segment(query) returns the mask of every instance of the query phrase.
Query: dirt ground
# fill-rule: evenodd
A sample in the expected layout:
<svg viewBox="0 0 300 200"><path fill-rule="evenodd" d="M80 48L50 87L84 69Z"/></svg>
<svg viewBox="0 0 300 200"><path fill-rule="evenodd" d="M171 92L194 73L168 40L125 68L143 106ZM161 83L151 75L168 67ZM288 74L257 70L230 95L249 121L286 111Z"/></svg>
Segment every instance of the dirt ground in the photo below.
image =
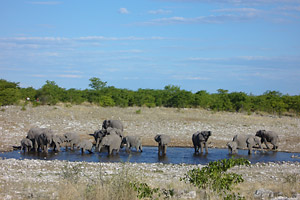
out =
<svg viewBox="0 0 300 200"><path fill-rule="evenodd" d="M136 135L141 137L143 145L156 145L153 138L157 134L162 133L170 135L172 140L171 146L192 146L191 136L196 131L208 130L212 131L212 135L209 139L209 147L226 148L226 143L231 140L235 134L255 134L257 130L263 129L276 131L280 136L279 151L295 152L296 156L300 151L300 118L282 117L268 115L215 112L198 109L151 108L140 108L136 107L124 108L104 108L91 105L62 105L33 107L29 105L24 109L20 106L9 106L1 107L0 114L0 151L11 151L13 146L19 146L21 139L27 135L28 130L32 127L49 127L57 134L63 134L70 131L79 133L82 138L94 139L88 135L101 128L104 119L120 119L125 125L124 135ZM0 199L61 199L61 194L65 192L65 187L61 188L62 176L62 169L66 166L83 165L84 174L80 179L87 181L101 170L105 177L120 173L120 169L125 168L129 170L143 182L147 182L150 186L164 188L173 188L184 194L174 199L203 199L199 190L179 180L189 170L204 165L167 164L155 163L151 164L141 163L93 163L58 161L2 159L0 153ZM300 199L300 159L295 157L295 162L271 163L260 163L254 164L249 167L236 167L231 170L242 175L245 180L236 190L248 199ZM70 195L75 194L71 191Z"/></svg>
<svg viewBox="0 0 300 200"><path fill-rule="evenodd" d="M226 143L232 139L235 134L254 134L261 129L270 130L278 132L280 141L278 151L296 152L300 152L300 118L287 117L285 116L281 117L269 115L248 114L221 112L213 112L200 109L151 108L141 108L137 107L121 108L106 108L95 106L89 104L83 105L66 105L63 104L55 106L45 106L33 107L29 105L23 109L19 106L11 106L1 107L0 116L0 151L12 150L12 146L20 145L21 138L25 137L28 131L32 127L46 127L50 128L57 134L63 134L67 132L78 132L82 138L90 138L89 134L101 128L103 120L108 119L120 119L125 125L124 135L136 135L141 137L144 145L157 145L153 139L156 134L167 134L171 136L172 140L170 146L192 146L192 142L191 137L194 132L199 131L208 130L212 131L212 135L209 139L209 147L218 148L226 148Z"/></svg>

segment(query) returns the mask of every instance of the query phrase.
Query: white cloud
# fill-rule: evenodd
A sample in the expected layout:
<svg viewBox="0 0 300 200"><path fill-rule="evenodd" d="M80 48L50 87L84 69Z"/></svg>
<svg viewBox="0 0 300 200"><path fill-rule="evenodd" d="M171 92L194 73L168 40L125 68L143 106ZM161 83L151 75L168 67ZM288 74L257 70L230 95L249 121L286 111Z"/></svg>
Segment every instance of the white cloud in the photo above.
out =
<svg viewBox="0 0 300 200"><path fill-rule="evenodd" d="M42 5L57 5L62 3L63 2L55 1L32 1L27 3L30 3L28 4Z"/></svg>
<svg viewBox="0 0 300 200"><path fill-rule="evenodd" d="M217 15L201 16L192 18L178 17L178 16L167 18L163 18L155 19L150 21L139 23L141 25L161 25L180 24L203 24L207 23L208 24L213 23L218 24L216 23L236 22L248 21L256 17L257 16L252 13L245 15L238 14L238 15L231 14L221 15Z"/></svg>
<svg viewBox="0 0 300 200"><path fill-rule="evenodd" d="M83 76L71 74L59 74L61 75L57 75L57 77L64 78L80 78Z"/></svg>
<svg viewBox="0 0 300 200"><path fill-rule="evenodd" d="M129 10L128 12L127 8L120 8L119 11L119 13L124 14L129 14Z"/></svg>
<svg viewBox="0 0 300 200"><path fill-rule="evenodd" d="M160 14L169 14L173 12L169 10L157 9L159 10L151 10L147 12L150 14L155 14L153 15Z"/></svg>

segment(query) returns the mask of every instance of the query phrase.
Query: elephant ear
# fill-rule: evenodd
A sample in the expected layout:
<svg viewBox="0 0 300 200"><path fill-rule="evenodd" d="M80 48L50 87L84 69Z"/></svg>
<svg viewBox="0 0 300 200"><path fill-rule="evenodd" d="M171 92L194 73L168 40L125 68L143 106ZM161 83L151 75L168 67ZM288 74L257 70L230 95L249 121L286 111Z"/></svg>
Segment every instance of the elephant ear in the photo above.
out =
<svg viewBox="0 0 300 200"><path fill-rule="evenodd" d="M204 135L205 135L202 131L201 133L197 135L199 141L204 141L205 139Z"/></svg>
<svg viewBox="0 0 300 200"><path fill-rule="evenodd" d="M106 129L107 127L107 120L104 120L102 124L102 129Z"/></svg>
<svg viewBox="0 0 300 200"><path fill-rule="evenodd" d="M160 140L161 135L156 135L154 138L155 141L157 142L161 141Z"/></svg>

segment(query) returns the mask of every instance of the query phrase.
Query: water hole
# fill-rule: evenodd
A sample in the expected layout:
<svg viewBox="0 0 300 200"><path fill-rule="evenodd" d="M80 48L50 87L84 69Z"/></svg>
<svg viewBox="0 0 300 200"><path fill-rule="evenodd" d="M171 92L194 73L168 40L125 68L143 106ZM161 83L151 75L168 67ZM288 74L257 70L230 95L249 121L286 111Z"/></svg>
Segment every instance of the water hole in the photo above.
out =
<svg viewBox="0 0 300 200"><path fill-rule="evenodd" d="M177 164L183 163L188 164L206 164L210 162L226 158L230 158L234 155L228 153L227 149L208 148L208 153L199 154L195 154L193 148L187 147L168 147L166 156L159 156L157 147L145 146L142 153L138 152L134 149L128 154L124 149L120 150L119 154L109 155L105 152L96 152L91 154L87 152L83 153L79 150L70 151L64 148L59 152L54 152L50 150L48 153L36 152L25 152L18 150L16 150L9 152L0 153L0 157L7 159L11 158L20 159L30 159L53 160L83 161L88 162L124 162L147 163L154 163ZM239 150L238 154L233 156L237 158L243 157L249 160L253 163L260 162L274 162L293 161L291 162L299 161L300 153L292 153L268 151L263 153L256 150L256 154L248 155L248 150Z"/></svg>

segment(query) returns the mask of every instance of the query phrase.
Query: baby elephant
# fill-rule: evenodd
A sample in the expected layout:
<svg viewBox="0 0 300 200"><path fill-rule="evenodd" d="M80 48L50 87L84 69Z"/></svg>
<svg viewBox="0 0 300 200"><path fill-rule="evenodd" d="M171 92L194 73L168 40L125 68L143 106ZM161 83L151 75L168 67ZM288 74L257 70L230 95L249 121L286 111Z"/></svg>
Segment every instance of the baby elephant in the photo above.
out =
<svg viewBox="0 0 300 200"><path fill-rule="evenodd" d="M272 131L260 130L256 132L256 136L260 137L261 139L261 143L265 143L265 144L268 150L269 149L270 149L267 143L268 142L269 142L273 145L273 149L276 150L278 148L278 144L279 138L277 134L278 133L276 133Z"/></svg>
<svg viewBox="0 0 300 200"><path fill-rule="evenodd" d="M163 134L160 134L156 135L154 139L158 144L158 153L160 156L162 151L162 155L166 155L166 153L167 147L170 142L171 141L170 136Z"/></svg>
<svg viewBox="0 0 300 200"><path fill-rule="evenodd" d="M141 139L139 137L133 136L127 136L125 137L124 137L121 144L121 147L122 149L125 144L126 146L126 151L129 152L130 152L131 147L135 147L137 152L139 149L142 153L142 148Z"/></svg>
<svg viewBox="0 0 300 200"><path fill-rule="evenodd" d="M21 141L21 152L23 149L24 152L28 152L33 148L33 144L31 140L27 138L23 138Z"/></svg>
<svg viewBox="0 0 300 200"><path fill-rule="evenodd" d="M81 152L84 153L86 149L89 153L93 153L92 152L93 145L91 141L87 140L83 140L79 142L77 146L78 149L81 149Z"/></svg>

